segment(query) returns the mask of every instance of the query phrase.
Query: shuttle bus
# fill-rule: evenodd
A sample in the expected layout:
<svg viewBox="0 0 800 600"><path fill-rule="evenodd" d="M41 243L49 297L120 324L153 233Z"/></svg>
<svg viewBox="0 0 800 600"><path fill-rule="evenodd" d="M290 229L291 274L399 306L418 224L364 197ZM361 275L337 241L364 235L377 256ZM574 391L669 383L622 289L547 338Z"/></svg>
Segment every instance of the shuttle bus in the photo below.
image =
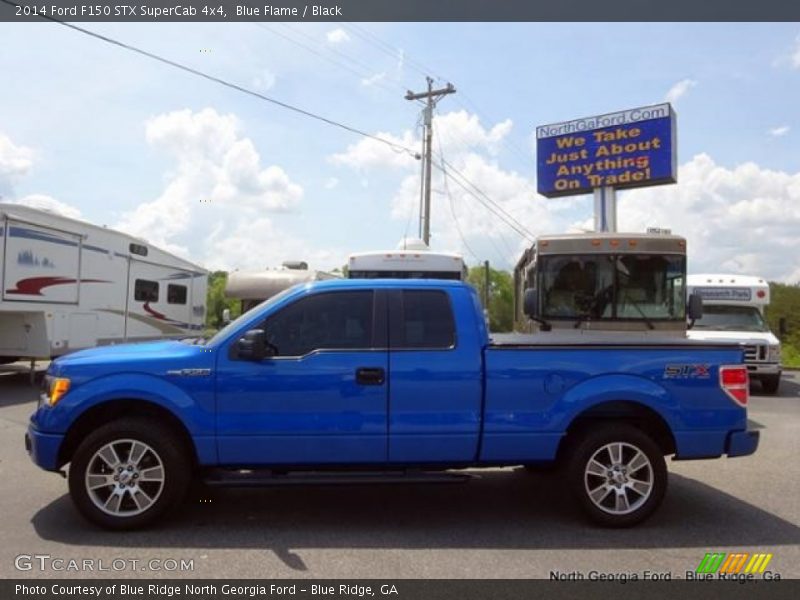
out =
<svg viewBox="0 0 800 600"><path fill-rule="evenodd" d="M781 353L779 340L770 330L765 318L765 310L770 301L770 291L768 283L760 277L724 274L693 274L688 277L689 290L703 298L703 315L689 332L689 338L708 341L727 341L738 342L744 346L745 359L751 379L759 380L767 393L777 393L781 375Z"/></svg>
<svg viewBox="0 0 800 600"><path fill-rule="evenodd" d="M407 242L402 241L395 250L379 252L353 253L348 258L348 278L372 279L379 278L402 278L467 280L468 269L461 254L431 251L421 240L411 240Z"/></svg>

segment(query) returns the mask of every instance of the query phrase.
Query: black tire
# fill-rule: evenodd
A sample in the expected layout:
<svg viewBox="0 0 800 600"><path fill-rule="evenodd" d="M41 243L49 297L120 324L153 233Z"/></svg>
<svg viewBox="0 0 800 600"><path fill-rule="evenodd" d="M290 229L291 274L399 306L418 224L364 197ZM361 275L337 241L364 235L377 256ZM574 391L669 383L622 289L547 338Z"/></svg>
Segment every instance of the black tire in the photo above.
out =
<svg viewBox="0 0 800 600"><path fill-rule="evenodd" d="M662 451L652 438L636 427L626 424L598 424L595 428L585 430L569 443L565 458L565 472L568 485L578 503L589 518L599 525L619 528L633 526L649 518L662 502L667 488L667 469ZM621 444L622 458L617 464L622 465L617 471L608 448L610 444ZM598 464L609 466L602 476L587 472L591 458L598 458ZM595 491L600 505L590 496L590 489ZM636 455L637 450L646 458L646 464ZM649 490L646 494L636 490L645 490L645 483L649 483ZM616 481L609 478L608 472L621 479ZM593 463L591 468L596 471L600 468Z"/></svg>
<svg viewBox="0 0 800 600"><path fill-rule="evenodd" d="M74 453L69 470L69 488L71 497L78 511L89 521L107 529L126 530L142 528L155 522L182 501L191 482L193 465L187 450L173 430L151 418L126 418L103 425L87 436ZM111 468L106 460L97 454L102 450L108 456L107 448L110 444L122 467ZM134 443L140 444L135 448L150 447L142 453L133 470L124 465L134 462ZM105 478L109 483L99 485L94 492L88 489L90 475L98 482ZM111 514L99 506L106 494L108 510L116 509L119 514ZM123 470L128 485L119 482L118 468ZM149 478L161 475L160 485ZM120 500L110 499L112 495L120 496ZM138 478L141 472L141 479L131 479L134 475Z"/></svg>
<svg viewBox="0 0 800 600"><path fill-rule="evenodd" d="M777 393L779 389L781 376L780 375L762 377L761 382L762 388L765 393L772 395Z"/></svg>

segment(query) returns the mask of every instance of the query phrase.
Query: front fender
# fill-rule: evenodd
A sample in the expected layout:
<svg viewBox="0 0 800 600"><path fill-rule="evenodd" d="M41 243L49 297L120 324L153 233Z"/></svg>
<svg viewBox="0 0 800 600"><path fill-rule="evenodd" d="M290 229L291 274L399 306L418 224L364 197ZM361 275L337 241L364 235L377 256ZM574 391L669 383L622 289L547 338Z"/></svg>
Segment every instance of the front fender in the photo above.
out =
<svg viewBox="0 0 800 600"><path fill-rule="evenodd" d="M213 436L215 427L213 397L213 386L207 385L207 390L196 394L197 400L180 386L164 378L148 374L123 372L102 376L83 383L70 391L53 407L44 406L38 409L31 419L39 431L50 433L66 433L70 426L87 411L106 402L123 399L145 400L162 407L174 414L186 427L192 436Z"/></svg>

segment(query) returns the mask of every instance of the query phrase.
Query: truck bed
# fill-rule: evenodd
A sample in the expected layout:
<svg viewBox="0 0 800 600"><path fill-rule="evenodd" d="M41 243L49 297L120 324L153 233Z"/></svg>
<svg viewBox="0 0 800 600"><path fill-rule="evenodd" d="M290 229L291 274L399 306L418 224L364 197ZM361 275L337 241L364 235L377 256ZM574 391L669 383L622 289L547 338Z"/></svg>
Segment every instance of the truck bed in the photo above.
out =
<svg viewBox="0 0 800 600"><path fill-rule="evenodd" d="M490 333L490 346L499 348L508 347L551 346L641 346L711 348L717 349L734 347L739 345L733 342L712 342L687 338L685 334L666 334L662 332L652 332L565 330L556 330L548 332L539 332L534 334L512 333Z"/></svg>

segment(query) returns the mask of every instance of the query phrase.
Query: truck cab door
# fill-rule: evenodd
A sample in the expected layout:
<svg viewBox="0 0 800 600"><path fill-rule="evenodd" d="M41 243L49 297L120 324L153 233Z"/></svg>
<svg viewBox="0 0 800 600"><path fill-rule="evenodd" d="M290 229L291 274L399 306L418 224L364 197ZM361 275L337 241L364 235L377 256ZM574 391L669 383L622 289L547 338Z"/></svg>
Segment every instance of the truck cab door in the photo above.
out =
<svg viewBox="0 0 800 600"><path fill-rule="evenodd" d="M482 392L482 345L479 339L478 315L468 293L450 293L439 289L411 288L391 291L389 299L390 341L389 365L390 377L389 461L395 463L467 463L476 460L480 432Z"/></svg>
<svg viewBox="0 0 800 600"><path fill-rule="evenodd" d="M257 361L238 358L236 350L237 340L231 340L229 349L220 351L217 370L217 441L220 464L277 465L383 464L387 459L387 437L388 369L386 299L384 292L369 290L343 290L309 294L283 307L259 324L274 355Z"/></svg>

